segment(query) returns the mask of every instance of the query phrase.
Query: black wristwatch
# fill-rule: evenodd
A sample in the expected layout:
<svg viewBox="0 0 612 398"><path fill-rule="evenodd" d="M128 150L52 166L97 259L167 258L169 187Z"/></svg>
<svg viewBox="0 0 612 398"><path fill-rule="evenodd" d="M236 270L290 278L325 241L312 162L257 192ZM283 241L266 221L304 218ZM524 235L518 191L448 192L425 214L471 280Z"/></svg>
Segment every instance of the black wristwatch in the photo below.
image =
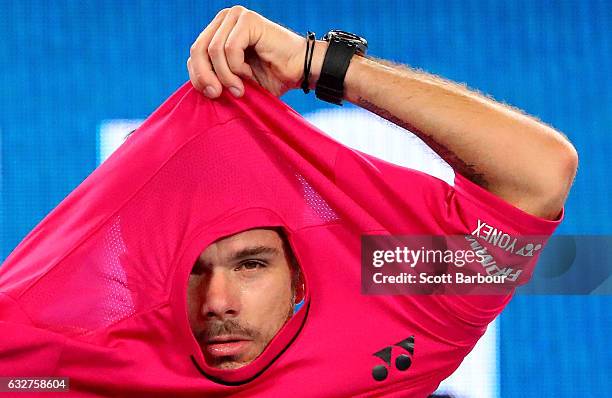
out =
<svg viewBox="0 0 612 398"><path fill-rule="evenodd" d="M348 67L352 58L356 54L362 56L367 52L367 43L366 39L351 33L338 30L330 30L322 39L329 43L324 59L319 78L317 82L315 91L317 98L341 106L344 94L344 81Z"/></svg>

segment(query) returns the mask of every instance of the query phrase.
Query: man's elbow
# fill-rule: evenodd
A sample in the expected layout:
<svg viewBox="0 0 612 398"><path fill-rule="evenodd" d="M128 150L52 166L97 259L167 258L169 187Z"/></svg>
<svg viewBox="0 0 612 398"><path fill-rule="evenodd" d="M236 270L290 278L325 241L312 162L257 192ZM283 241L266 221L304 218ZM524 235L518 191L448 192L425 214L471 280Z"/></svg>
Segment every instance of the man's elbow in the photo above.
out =
<svg viewBox="0 0 612 398"><path fill-rule="evenodd" d="M565 172L563 176L566 182L566 196L570 189L576 175L578 167L579 159L578 154L575 148L571 143L567 142L566 145L564 161L564 166Z"/></svg>
<svg viewBox="0 0 612 398"><path fill-rule="evenodd" d="M550 219L556 219L559 215L563 207L575 178L577 172L579 159L577 151L569 141L563 140L555 151L554 156L547 162L549 170L544 170L546 175L538 193L538 201L541 207L538 212L540 216Z"/></svg>

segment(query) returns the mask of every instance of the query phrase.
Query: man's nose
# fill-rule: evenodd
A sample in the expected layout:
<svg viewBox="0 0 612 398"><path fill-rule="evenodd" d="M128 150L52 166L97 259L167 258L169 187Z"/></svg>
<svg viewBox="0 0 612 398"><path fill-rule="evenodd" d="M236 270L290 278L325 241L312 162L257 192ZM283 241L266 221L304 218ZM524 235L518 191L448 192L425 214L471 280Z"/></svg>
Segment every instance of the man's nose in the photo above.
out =
<svg viewBox="0 0 612 398"><path fill-rule="evenodd" d="M203 316L207 319L211 319L215 318L222 319L234 317L238 315L239 311L239 288L225 269L211 272L207 281L206 280L205 294L202 309Z"/></svg>

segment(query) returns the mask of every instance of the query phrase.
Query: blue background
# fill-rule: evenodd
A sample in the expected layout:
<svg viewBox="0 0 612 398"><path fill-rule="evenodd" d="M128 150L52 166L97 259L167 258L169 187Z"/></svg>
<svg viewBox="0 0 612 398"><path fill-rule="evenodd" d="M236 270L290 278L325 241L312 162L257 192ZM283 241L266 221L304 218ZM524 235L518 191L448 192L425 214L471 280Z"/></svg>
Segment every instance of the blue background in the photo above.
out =
<svg viewBox="0 0 612 398"><path fill-rule="evenodd" d="M2 1L0 5L0 173L0 259L4 259L30 229L89 174L96 166L96 130L103 119L143 119L188 78L185 65L191 42L220 9L233 3L217 1L29 1ZM570 234L608 234L612 231L610 169L612 117L612 3L603 1L442 1L438 0L301 2L275 1L247 1L242 4L300 33L309 29L321 34L334 27L352 31L369 38L370 54L414 66L466 84L534 115L568 135L580 154L580 170L566 208L566 219L557 232ZM612 391L611 325L610 297L519 297L515 297L501 317L500 354L500 397L584 397ZM300 113L310 111L327 105L294 91L283 98Z"/></svg>

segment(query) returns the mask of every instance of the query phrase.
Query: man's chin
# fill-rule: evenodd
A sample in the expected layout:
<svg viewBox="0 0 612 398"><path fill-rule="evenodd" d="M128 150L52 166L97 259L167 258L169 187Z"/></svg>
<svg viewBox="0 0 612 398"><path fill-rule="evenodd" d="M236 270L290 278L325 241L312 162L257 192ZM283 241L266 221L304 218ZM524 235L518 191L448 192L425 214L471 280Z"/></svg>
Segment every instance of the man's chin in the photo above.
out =
<svg viewBox="0 0 612 398"><path fill-rule="evenodd" d="M224 358L217 358L209 365L212 367L223 370L238 369L247 365L253 361L239 361L231 357L226 359Z"/></svg>

